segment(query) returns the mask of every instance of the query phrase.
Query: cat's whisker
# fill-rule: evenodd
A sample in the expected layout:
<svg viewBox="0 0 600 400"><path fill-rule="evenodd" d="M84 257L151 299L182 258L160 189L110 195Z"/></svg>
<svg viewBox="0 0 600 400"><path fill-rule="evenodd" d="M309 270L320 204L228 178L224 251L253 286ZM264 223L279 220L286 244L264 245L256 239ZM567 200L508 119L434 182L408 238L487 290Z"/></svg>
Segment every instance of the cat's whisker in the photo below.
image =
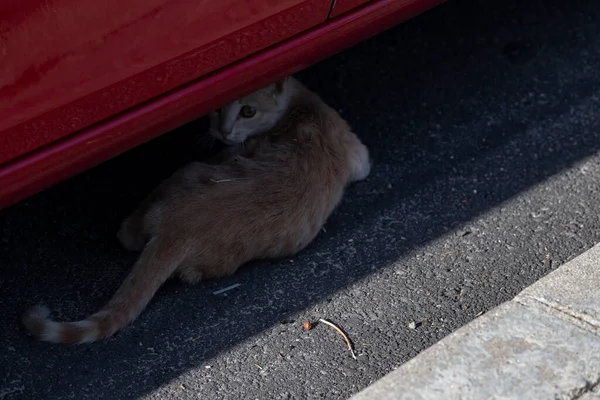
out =
<svg viewBox="0 0 600 400"><path fill-rule="evenodd" d="M210 182L215 183L220 183L236 181L239 179L220 179L216 180L214 179L210 179Z"/></svg>

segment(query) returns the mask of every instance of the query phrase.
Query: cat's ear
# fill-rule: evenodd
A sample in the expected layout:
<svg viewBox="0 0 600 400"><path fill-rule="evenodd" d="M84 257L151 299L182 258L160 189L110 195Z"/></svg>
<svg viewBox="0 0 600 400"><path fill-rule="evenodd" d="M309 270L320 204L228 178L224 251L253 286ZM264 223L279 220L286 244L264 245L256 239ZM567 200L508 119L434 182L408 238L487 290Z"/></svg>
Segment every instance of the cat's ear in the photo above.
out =
<svg viewBox="0 0 600 400"><path fill-rule="evenodd" d="M274 83L276 92L279 94L282 93L288 80L288 77L283 77L285 78L280 79Z"/></svg>

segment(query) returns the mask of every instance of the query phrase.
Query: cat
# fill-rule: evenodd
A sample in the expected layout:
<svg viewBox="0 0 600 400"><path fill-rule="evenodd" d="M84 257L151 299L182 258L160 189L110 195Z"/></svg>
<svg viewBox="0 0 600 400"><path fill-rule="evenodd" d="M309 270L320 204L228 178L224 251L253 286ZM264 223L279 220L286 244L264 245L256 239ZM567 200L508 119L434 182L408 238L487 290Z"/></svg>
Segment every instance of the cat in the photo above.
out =
<svg viewBox="0 0 600 400"><path fill-rule="evenodd" d="M291 76L222 108L211 129L211 134L218 135L234 146L227 149L220 164L192 162L161 183L122 224L117 236L126 249L143 251L122 285L100 311L83 320L75 322L56 322L49 318L50 311L44 306L35 306L24 314L22 321L28 331L37 339L57 343L81 343L97 341L109 337L133 321L143 310L166 280L174 275L191 284L207 279L229 276L250 260L290 256L305 248L316 236L340 200L347 184L364 179L370 174L371 164L368 150L337 112L325 104L320 98Z"/></svg>

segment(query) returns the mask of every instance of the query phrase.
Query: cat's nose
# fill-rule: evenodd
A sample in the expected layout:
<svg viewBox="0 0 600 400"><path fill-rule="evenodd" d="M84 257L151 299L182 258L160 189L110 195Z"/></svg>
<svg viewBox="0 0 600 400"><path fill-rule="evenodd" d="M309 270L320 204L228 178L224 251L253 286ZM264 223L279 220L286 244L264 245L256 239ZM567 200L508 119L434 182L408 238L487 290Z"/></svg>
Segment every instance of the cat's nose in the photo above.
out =
<svg viewBox="0 0 600 400"><path fill-rule="evenodd" d="M219 129L219 133L222 137L226 137L227 136L232 132L227 130L221 129Z"/></svg>

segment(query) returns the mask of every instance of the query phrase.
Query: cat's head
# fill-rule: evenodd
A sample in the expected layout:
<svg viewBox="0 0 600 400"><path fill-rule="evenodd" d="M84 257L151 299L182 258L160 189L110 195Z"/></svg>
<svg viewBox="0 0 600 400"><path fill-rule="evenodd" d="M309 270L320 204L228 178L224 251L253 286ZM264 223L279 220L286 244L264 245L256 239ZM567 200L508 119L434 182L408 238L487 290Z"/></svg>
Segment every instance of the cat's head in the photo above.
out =
<svg viewBox="0 0 600 400"><path fill-rule="evenodd" d="M244 142L249 137L264 133L275 126L285 112L288 105L289 97L288 89L290 78L285 78L237 100L209 114L210 120L210 134L215 138L227 144L235 144Z"/></svg>

